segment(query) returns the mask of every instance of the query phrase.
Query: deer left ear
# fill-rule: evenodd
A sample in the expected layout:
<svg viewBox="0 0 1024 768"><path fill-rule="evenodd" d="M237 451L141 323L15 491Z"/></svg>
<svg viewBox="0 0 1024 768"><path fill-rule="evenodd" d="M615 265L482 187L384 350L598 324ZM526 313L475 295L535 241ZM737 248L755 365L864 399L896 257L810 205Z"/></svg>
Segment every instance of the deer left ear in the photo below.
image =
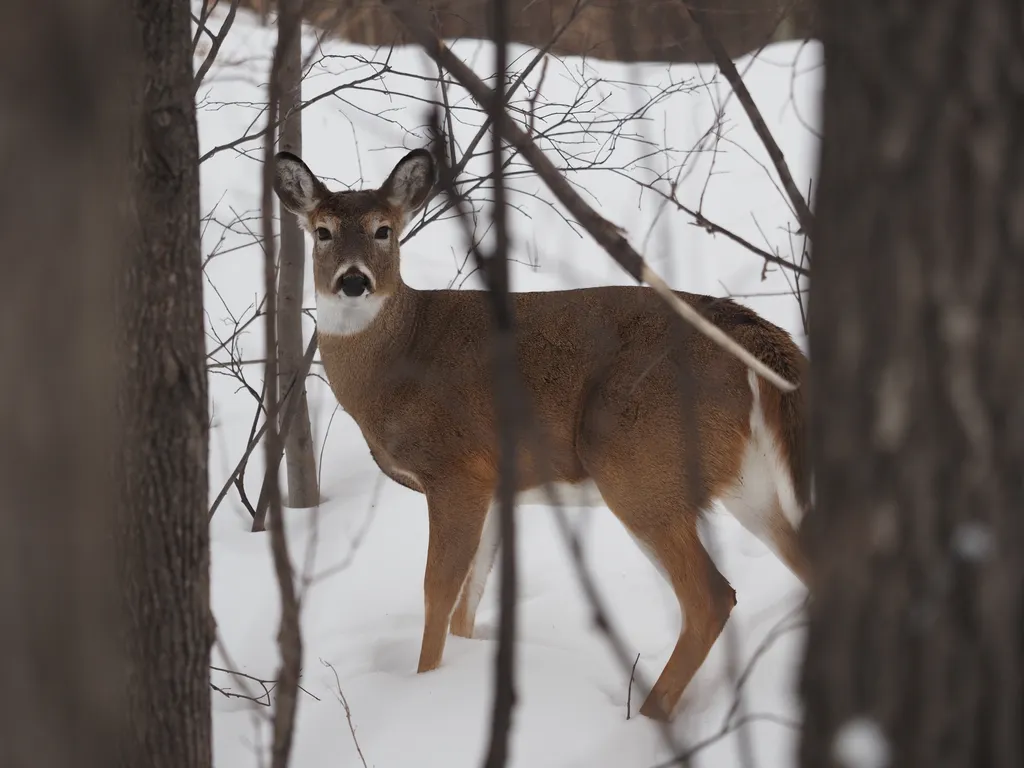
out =
<svg viewBox="0 0 1024 768"><path fill-rule="evenodd" d="M300 158L290 152L279 152L275 157L275 167L274 188L285 208L301 218L308 216L329 193L326 187L310 170Z"/></svg>
<svg viewBox="0 0 1024 768"><path fill-rule="evenodd" d="M381 191L390 204L402 210L406 221L424 206L435 183L436 171L435 161L428 150L418 149L409 153L398 163L382 186Z"/></svg>

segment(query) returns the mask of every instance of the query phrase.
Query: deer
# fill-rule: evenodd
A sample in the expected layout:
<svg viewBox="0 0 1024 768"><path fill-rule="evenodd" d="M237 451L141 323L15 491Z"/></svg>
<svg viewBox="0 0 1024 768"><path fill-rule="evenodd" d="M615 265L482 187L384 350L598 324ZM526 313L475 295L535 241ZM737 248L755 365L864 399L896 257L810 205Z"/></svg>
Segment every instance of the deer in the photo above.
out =
<svg viewBox="0 0 1024 768"><path fill-rule="evenodd" d="M555 488L608 507L656 565L677 596L683 622L676 645L639 711L653 720L670 721L680 698L722 631L736 603L736 592L712 561L699 536L698 521L717 500L807 585L810 571L797 528L810 500L803 389L782 392L700 333L679 333L679 317L649 286L610 286L512 294L518 372L539 440L521 442L517 450L517 505ZM319 353L334 397L359 427L373 460L388 478L425 496L429 527L424 578L424 623L417 671L422 674L440 667L448 633L473 638L476 612L499 546L496 501L500 449L493 393L492 313L487 290L416 290L402 281L399 236L427 203L437 182L437 166L430 151L416 148L401 158L380 187L332 192L297 155L282 151L275 156L274 188L282 204L313 237L312 265ZM741 304L726 299L676 292L770 369L793 383L802 380L807 359L788 333ZM685 420L683 406L695 409Z"/></svg>

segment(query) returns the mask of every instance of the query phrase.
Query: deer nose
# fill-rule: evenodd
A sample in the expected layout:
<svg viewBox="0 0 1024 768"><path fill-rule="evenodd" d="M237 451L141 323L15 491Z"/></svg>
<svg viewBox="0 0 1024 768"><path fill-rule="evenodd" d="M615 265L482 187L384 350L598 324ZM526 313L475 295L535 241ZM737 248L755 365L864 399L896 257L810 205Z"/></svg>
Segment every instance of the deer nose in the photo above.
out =
<svg viewBox="0 0 1024 768"><path fill-rule="evenodd" d="M358 297L369 291L371 283L368 277L357 268L353 267L346 271L340 278L336 287L336 291L340 290L346 297Z"/></svg>

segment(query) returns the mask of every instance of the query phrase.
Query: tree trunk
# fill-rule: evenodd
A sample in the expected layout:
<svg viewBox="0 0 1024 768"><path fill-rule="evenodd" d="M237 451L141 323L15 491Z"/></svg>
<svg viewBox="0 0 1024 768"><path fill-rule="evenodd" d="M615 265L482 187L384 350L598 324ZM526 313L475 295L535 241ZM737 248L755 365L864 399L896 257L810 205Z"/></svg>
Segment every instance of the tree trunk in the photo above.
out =
<svg viewBox="0 0 1024 768"><path fill-rule="evenodd" d="M131 735L122 764L198 768L211 765L211 718L209 659L213 630L209 599L208 481L207 476L208 427L200 245L198 147L193 90L189 3L178 0L133 0L128 11L137 24L140 47L138 106L140 116L130 146L132 165L130 245L119 283L120 425L123 431L118 474L120 496L117 543L127 621L126 650L130 676L128 691Z"/></svg>
<svg viewBox="0 0 1024 768"><path fill-rule="evenodd" d="M302 305L305 261L305 245L304 236L295 217L284 210L279 204L281 241L278 283L278 342L280 394L284 398L297 374L301 373L305 345L302 332ZM288 504L293 507L312 507L319 503L319 490L304 376L292 386L291 397L299 397L296 412L285 440ZM301 156L302 148L301 112L294 111L301 102L302 54L301 47L301 25L297 25L296 35L289 43L281 71L281 97L279 114L286 118L280 129L279 148ZM283 12L301 13L299 8L289 9L288 4L300 5L302 0L282 0Z"/></svg>
<svg viewBox="0 0 1024 768"><path fill-rule="evenodd" d="M5 3L0 32L0 142L0 233L6 273L0 283L0 431L0 657L5 671L0 676L0 765L9 768L99 768L111 765L123 723L115 578L109 536L113 491L108 470L112 444L112 274L121 242L116 202L122 179L120 159L126 135L125 80L110 77L111 72L131 71L118 7L112 2L13 0Z"/></svg>
<svg viewBox="0 0 1024 768"><path fill-rule="evenodd" d="M816 508L804 524L816 574L802 689L806 715L800 757L802 766L853 765L1010 767L1024 764L1022 719L1024 520L1024 52L1020 3L985 0L941 0L933 3L849 2L830 0L821 11L827 76L810 323Z"/></svg>

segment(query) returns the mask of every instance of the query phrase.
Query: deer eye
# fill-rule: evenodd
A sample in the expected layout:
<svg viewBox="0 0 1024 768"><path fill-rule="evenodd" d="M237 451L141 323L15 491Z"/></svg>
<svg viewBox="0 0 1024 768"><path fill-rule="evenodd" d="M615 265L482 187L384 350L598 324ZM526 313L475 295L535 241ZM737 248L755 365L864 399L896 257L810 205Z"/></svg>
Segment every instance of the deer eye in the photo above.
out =
<svg viewBox="0 0 1024 768"><path fill-rule="evenodd" d="M315 231L318 240L323 241L327 241L332 239L331 233L327 228L323 227L318 227Z"/></svg>
<svg viewBox="0 0 1024 768"><path fill-rule="evenodd" d="M377 239L388 239L392 229L388 226L381 226L376 230L375 237Z"/></svg>

